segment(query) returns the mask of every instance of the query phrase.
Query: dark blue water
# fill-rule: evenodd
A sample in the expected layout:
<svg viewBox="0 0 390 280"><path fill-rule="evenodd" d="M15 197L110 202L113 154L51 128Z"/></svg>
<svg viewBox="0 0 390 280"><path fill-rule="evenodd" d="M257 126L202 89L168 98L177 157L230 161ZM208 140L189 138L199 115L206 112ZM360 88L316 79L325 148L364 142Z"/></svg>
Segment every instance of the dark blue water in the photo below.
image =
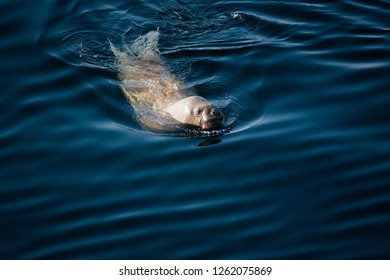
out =
<svg viewBox="0 0 390 280"><path fill-rule="evenodd" d="M186 0L42 1L4 0L0 2L0 79L1 83L0 116L0 258L5 259L390 259L390 3L384 0L302 1L192 1ZM190 135L163 135L142 129L133 118L133 111L120 90L109 42L125 45L158 27L161 34L160 51L170 71L195 88L199 95L212 99L224 112L231 128L222 136L197 138Z"/></svg>

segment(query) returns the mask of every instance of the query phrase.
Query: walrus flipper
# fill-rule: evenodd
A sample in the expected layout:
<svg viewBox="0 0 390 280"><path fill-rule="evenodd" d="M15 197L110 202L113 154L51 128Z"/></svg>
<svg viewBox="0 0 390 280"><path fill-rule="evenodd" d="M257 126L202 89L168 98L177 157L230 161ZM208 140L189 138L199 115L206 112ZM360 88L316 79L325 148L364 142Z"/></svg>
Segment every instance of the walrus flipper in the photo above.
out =
<svg viewBox="0 0 390 280"><path fill-rule="evenodd" d="M142 59L158 59L159 57L158 42L159 44L160 33L157 31L151 31L146 34L136 39L130 46L126 46L126 51L132 56Z"/></svg>
<svg viewBox="0 0 390 280"><path fill-rule="evenodd" d="M125 45L125 51L121 51L114 46L111 41L109 41L111 50L120 64L121 63L129 59L154 59L159 60L159 54L158 45L160 34L158 31L151 31L146 34L138 38L129 46Z"/></svg>

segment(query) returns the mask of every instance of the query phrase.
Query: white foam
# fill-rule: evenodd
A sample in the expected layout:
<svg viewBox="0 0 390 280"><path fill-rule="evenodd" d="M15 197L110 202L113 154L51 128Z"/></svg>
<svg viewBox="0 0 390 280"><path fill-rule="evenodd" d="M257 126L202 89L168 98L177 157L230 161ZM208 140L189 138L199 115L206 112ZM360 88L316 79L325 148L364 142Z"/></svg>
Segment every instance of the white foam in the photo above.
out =
<svg viewBox="0 0 390 280"><path fill-rule="evenodd" d="M133 42L130 46L126 47L126 50L129 54L130 55L138 57L143 57L151 55L159 55L158 44L160 36L160 34L158 30L156 31L151 31L146 34L139 37Z"/></svg>

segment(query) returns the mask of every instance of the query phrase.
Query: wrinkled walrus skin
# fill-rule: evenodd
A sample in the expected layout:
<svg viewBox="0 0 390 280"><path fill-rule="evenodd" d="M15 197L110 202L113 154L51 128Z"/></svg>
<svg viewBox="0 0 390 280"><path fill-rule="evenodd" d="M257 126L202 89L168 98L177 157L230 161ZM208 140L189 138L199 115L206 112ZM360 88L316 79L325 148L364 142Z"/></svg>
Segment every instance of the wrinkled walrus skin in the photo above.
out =
<svg viewBox="0 0 390 280"><path fill-rule="evenodd" d="M223 124L224 117L217 108L205 99L195 94L193 90L186 87L184 83L168 71L158 51L157 46L159 34L156 30L140 37L129 47L124 52L120 51L111 44L111 49L115 56L117 62L118 78L122 81L121 88L134 110L137 120L142 126L152 130L161 131L176 131L180 126L185 125L193 126L203 130L213 130L221 128Z"/></svg>

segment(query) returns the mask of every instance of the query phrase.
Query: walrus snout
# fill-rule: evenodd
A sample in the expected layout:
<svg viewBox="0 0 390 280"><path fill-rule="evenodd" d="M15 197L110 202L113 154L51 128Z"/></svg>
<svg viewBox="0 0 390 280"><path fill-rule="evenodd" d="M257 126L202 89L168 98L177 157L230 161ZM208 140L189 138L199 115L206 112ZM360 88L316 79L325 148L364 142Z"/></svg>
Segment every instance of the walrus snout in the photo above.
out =
<svg viewBox="0 0 390 280"><path fill-rule="evenodd" d="M216 108L213 106L209 106L204 109L201 120L201 128L207 130L218 129L222 127L224 119L224 115Z"/></svg>

